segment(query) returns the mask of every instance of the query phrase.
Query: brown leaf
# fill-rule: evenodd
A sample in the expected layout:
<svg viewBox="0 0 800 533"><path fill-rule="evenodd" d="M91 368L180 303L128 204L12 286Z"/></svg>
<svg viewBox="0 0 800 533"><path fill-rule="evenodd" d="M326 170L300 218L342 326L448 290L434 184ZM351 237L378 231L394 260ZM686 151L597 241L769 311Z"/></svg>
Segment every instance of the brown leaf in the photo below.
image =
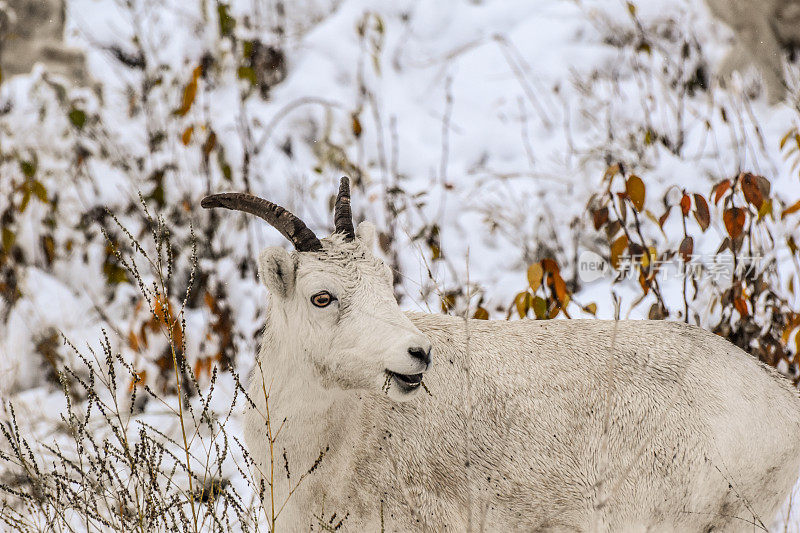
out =
<svg viewBox="0 0 800 533"><path fill-rule="evenodd" d="M762 196L765 200L770 197L771 185L768 179L760 175L753 176L754 177L760 192Z"/></svg>
<svg viewBox="0 0 800 533"><path fill-rule="evenodd" d="M708 204L701 194L694 194L695 208L694 216L700 227L703 232L707 230L710 224L710 217Z"/></svg>
<svg viewBox="0 0 800 533"><path fill-rule="evenodd" d="M755 176L750 173L743 173L740 181L740 185L746 200L757 209L759 209L763 202L763 198Z"/></svg>
<svg viewBox="0 0 800 533"><path fill-rule="evenodd" d="M540 262L532 264L528 269L527 274L529 285L534 293L540 287L542 283L542 279L544 271Z"/></svg>
<svg viewBox="0 0 800 533"><path fill-rule="evenodd" d="M724 194L730 189L731 185L731 181L727 179L720 182L713 187L711 193L714 197L714 203L717 204Z"/></svg>
<svg viewBox="0 0 800 533"><path fill-rule="evenodd" d="M723 216L723 220L728 233L732 239L736 239L742 233L746 219L745 211L741 208L733 207L724 211Z"/></svg>
<svg viewBox="0 0 800 533"><path fill-rule="evenodd" d="M204 155L207 159L212 151L216 145L217 137L214 131L210 129L208 136L206 140L203 144L202 149Z"/></svg>
<svg viewBox="0 0 800 533"><path fill-rule="evenodd" d="M596 209L592 211L593 221L595 230L599 230L609 219L609 212L608 207L601 207L603 208Z"/></svg>
<svg viewBox="0 0 800 533"><path fill-rule="evenodd" d="M792 253L796 254L798 250L798 246L796 242L793 237L793 236L790 235L787 239L787 245Z"/></svg>
<svg viewBox="0 0 800 533"><path fill-rule="evenodd" d="M488 320L489 318L489 314L487 310L486 309L482 307L478 307L475 312L473 316L474 319L484 320Z"/></svg>
<svg viewBox="0 0 800 533"><path fill-rule="evenodd" d="M671 211L672 206L669 206L664 213L658 220L658 224L662 229L663 231L663 226L667 219Z"/></svg>
<svg viewBox="0 0 800 533"><path fill-rule="evenodd" d="M619 220L615 220L610 223L605 227L607 237L609 241L615 237L619 232L622 228L622 224Z"/></svg>
<svg viewBox="0 0 800 533"><path fill-rule="evenodd" d="M688 216L691 208L691 200L688 194L684 193L680 202L680 206L684 217Z"/></svg>
<svg viewBox="0 0 800 533"><path fill-rule="evenodd" d="M680 244L679 251L683 257L684 262L688 262L691 260L691 256L693 252L693 238L690 236L686 236Z"/></svg>
<svg viewBox="0 0 800 533"><path fill-rule="evenodd" d="M633 203L635 209L640 213L644 208L646 190L642 180L637 175L631 175L626 182L626 193Z"/></svg>
<svg viewBox="0 0 800 533"><path fill-rule="evenodd" d="M617 196L619 207L620 218L623 224L627 224L628 208L628 203L624 200L628 197L626 193L618 192Z"/></svg>
<svg viewBox="0 0 800 533"><path fill-rule="evenodd" d="M663 320L667 315L663 307L657 302L651 305L648 315L649 320Z"/></svg>

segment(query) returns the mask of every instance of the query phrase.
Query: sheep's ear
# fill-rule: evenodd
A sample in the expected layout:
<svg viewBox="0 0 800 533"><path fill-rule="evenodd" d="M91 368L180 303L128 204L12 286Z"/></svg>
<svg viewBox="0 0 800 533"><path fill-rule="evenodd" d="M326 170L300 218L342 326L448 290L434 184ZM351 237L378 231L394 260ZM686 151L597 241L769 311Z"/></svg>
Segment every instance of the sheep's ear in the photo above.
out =
<svg viewBox="0 0 800 533"><path fill-rule="evenodd" d="M356 231L356 236L365 246L371 250L374 249L376 237L376 229L374 225L366 220L358 224Z"/></svg>
<svg viewBox="0 0 800 533"><path fill-rule="evenodd" d="M280 247L269 247L262 252L259 257L259 276L269 291L273 294L275 294L284 299L293 292L295 284L296 268L296 264L295 260L287 251Z"/></svg>

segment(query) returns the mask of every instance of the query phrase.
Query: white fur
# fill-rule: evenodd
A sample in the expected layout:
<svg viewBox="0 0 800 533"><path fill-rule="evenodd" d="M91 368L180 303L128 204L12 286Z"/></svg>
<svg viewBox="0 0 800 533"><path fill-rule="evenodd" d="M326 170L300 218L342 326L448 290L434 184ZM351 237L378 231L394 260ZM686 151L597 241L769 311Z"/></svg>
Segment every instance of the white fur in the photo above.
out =
<svg viewBox="0 0 800 533"><path fill-rule="evenodd" d="M755 66L761 71L766 87L769 101L774 104L782 100L785 94L785 84L782 60L783 56L783 48L800 45L800 0L705 0L712 14L729 26L735 33L735 44L724 59L719 69L719 75L723 81L731 76L733 71L740 71L751 65Z"/></svg>
<svg viewBox="0 0 800 533"><path fill-rule="evenodd" d="M324 240L321 253L291 253L274 248L262 255L262 276L272 295L263 342L248 391L257 408L245 411L245 442L261 473L269 480L269 449L266 435L264 390L268 391L273 432L283 423L274 447L275 505L278 510L302 475L326 449L321 465L302 482L278 516L279 531L320 531L344 518L343 531L380 531L382 519L386 531L465 531L470 523L475 531L752 531L754 518L768 526L797 478L800 467L800 399L788 381L726 340L695 327L662 321L465 321L457 317L401 312L392 294L391 273L370 251L373 231L362 224L357 241L346 244L339 235ZM428 390L404 394L393 382L384 393L385 368L402 373L422 372L424 365L408 356L407 347L428 342L433 345L433 365L424 375ZM309 297L322 289L334 293L340 302L322 310L311 305ZM291 291L273 269L277 263L290 279ZM284 467L284 449L289 462L289 480Z"/></svg>
<svg viewBox="0 0 800 533"><path fill-rule="evenodd" d="M66 77L74 81L85 81L85 58L81 51L68 47L64 43L65 7L64 0L5 0L0 3L0 69L3 79L30 72L36 63L43 63L48 72Z"/></svg>

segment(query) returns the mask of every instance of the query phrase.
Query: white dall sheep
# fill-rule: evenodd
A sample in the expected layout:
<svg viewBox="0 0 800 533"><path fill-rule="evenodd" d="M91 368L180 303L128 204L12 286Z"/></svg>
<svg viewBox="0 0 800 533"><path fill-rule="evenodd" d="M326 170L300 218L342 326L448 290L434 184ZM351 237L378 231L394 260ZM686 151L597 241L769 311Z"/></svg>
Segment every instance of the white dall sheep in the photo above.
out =
<svg viewBox="0 0 800 533"><path fill-rule="evenodd" d="M740 71L751 65L756 66L762 73L769 101L773 104L782 100L785 94L785 85L783 63L783 48L792 48L800 46L800 0L705 0L713 15L732 28L735 35L735 44L724 59L719 69L719 77L726 81L734 71Z"/></svg>
<svg viewBox="0 0 800 533"><path fill-rule="evenodd" d="M83 81L86 76L84 53L76 49L66 46L63 39L66 16L64 0L0 0L0 79L7 79L16 75L27 74L37 62L43 63L48 73L60 75L74 81Z"/></svg>
<svg viewBox="0 0 800 533"><path fill-rule="evenodd" d="M532 531L735 531L768 526L798 477L800 466L800 398L790 382L728 341L696 327L663 321L552 320L486 321L401 311L393 295L391 270L373 254L374 227L364 222L354 231L350 215L348 183L343 179L336 205L336 232L321 241L296 217L277 205L249 195L232 193L207 196L201 205L245 211L263 217L296 245L295 253L271 246L259 256L260 275L271 295L263 341L248 391L256 406L245 411L244 440L266 484L273 470L278 531L322 530L338 524L349 531L440 531ZM281 507L302 473L326 450L321 462ZM271 457L267 434L265 390L275 439Z"/></svg>

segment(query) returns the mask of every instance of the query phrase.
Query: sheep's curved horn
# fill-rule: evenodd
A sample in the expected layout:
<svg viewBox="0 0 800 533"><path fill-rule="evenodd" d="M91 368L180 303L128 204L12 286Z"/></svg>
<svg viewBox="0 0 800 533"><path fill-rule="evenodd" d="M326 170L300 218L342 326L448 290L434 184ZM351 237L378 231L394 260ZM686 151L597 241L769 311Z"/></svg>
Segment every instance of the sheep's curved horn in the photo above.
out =
<svg viewBox="0 0 800 533"><path fill-rule="evenodd" d="M336 200L334 213L335 233L345 234L345 241L353 241L355 238L355 232L352 219L352 215L350 203L350 198L349 177L341 177L340 186Z"/></svg>
<svg viewBox="0 0 800 533"><path fill-rule="evenodd" d="M318 251L322 249L322 244L312 231L305 224L301 219L282 207L266 200L249 194L241 193L224 193L207 196L201 200L202 208L213 208L220 207L250 213L263 219L281 232L285 237L291 241L297 250L302 252L313 251Z"/></svg>

